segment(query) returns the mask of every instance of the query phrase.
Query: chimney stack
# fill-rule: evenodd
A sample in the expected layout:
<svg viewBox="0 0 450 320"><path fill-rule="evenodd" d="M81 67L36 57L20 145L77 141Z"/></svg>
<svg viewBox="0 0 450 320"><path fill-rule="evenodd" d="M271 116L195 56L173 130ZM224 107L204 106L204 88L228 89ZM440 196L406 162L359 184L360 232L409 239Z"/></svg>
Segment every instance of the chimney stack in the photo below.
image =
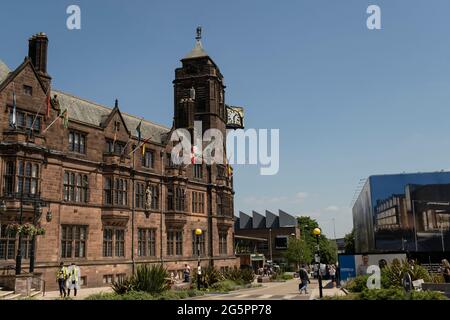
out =
<svg viewBox="0 0 450 320"><path fill-rule="evenodd" d="M34 67L45 84L48 89L51 79L47 72L47 62L48 42L48 38L45 33L41 32L32 36L29 40L29 48L28 55Z"/></svg>

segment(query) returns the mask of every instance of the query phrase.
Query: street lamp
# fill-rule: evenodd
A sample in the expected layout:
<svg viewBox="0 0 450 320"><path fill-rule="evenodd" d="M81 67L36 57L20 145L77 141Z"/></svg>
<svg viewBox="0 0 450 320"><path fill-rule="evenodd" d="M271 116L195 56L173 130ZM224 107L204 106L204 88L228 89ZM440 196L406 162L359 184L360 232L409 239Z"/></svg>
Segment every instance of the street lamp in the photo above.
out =
<svg viewBox="0 0 450 320"><path fill-rule="evenodd" d="M35 262L35 257L36 239L36 235L34 234L32 235L31 244L30 260L29 267L29 273L33 273L34 272ZM42 207L40 202L36 202L36 197L35 200L33 225L36 226L37 222L40 218L42 214Z"/></svg>
<svg viewBox="0 0 450 320"><path fill-rule="evenodd" d="M322 279L320 267L320 253L319 238L321 233L321 229L317 227L313 231L314 236L316 236L317 246L317 251L316 262L318 265L318 273L319 291L319 295L321 299L323 296Z"/></svg>
<svg viewBox="0 0 450 320"><path fill-rule="evenodd" d="M273 229L269 228L269 251L271 264L273 265L273 261L272 244L272 230Z"/></svg>
<svg viewBox="0 0 450 320"><path fill-rule="evenodd" d="M197 254L198 258L197 275L197 289L200 290L200 278L201 274L200 257L200 237L202 234L202 230L198 228L195 231L196 238L197 242Z"/></svg>

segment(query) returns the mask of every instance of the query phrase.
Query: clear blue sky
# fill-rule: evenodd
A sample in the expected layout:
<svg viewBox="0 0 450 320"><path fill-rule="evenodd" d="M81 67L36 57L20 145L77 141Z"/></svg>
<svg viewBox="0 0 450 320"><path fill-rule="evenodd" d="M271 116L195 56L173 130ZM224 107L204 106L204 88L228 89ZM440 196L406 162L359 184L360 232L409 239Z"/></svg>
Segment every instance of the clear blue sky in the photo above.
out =
<svg viewBox="0 0 450 320"><path fill-rule="evenodd" d="M171 125L173 106L172 80L180 59L193 48L196 25L202 25L204 29L203 46L220 67L227 85L226 101L230 104L245 106L247 128L280 128L281 158L279 175L273 176L260 176L258 167L237 166L235 170L236 210L275 210L279 208L294 214L311 215L322 223L325 233L332 236L332 218L336 219L337 236L341 236L352 228L350 201L359 180L372 174L450 169L450 44L449 1L393 1L371 0L325 1L321 0L299 1L136 1L17 1L3 1L0 13L0 58L11 67L17 67L27 53L27 38L35 32L45 31L50 37L49 65L54 87L110 106L119 97L121 109L165 125ZM71 4L80 4L82 12L82 31L66 30L66 7ZM382 11L382 31L369 31L366 27L366 9L369 4L378 4Z"/></svg>

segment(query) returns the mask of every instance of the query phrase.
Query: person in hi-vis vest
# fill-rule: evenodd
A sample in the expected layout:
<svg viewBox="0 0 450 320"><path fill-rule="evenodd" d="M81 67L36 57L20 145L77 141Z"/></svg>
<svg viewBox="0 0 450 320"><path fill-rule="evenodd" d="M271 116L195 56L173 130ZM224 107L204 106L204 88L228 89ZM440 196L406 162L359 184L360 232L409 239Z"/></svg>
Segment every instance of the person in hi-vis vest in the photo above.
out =
<svg viewBox="0 0 450 320"><path fill-rule="evenodd" d="M60 297L66 297L66 281L68 277L68 269L65 267L63 261L62 263L61 261L60 266L56 274L56 281L57 281L60 293Z"/></svg>
<svg viewBox="0 0 450 320"><path fill-rule="evenodd" d="M77 290L81 289L80 288L79 282L80 284L80 268L74 263L73 263L69 266L68 271L68 296L70 296L70 292L72 288L74 291L74 296L78 295L77 294Z"/></svg>

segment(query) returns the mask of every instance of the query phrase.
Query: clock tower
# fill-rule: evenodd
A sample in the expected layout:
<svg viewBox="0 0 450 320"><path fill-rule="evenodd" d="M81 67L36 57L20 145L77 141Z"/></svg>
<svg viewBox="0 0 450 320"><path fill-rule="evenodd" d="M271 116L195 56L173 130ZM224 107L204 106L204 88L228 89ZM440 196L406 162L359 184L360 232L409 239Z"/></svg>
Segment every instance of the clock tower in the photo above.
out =
<svg viewBox="0 0 450 320"><path fill-rule="evenodd" d="M192 132L194 125L194 121L201 121L203 130L202 135L207 129L214 128L221 131L225 140L226 134L227 111L225 104L225 86L223 81L223 77L217 65L205 51L202 46L201 39L202 28L198 26L195 46L181 61L183 65L175 70L174 91L174 123L175 129L180 128L186 128Z"/></svg>

